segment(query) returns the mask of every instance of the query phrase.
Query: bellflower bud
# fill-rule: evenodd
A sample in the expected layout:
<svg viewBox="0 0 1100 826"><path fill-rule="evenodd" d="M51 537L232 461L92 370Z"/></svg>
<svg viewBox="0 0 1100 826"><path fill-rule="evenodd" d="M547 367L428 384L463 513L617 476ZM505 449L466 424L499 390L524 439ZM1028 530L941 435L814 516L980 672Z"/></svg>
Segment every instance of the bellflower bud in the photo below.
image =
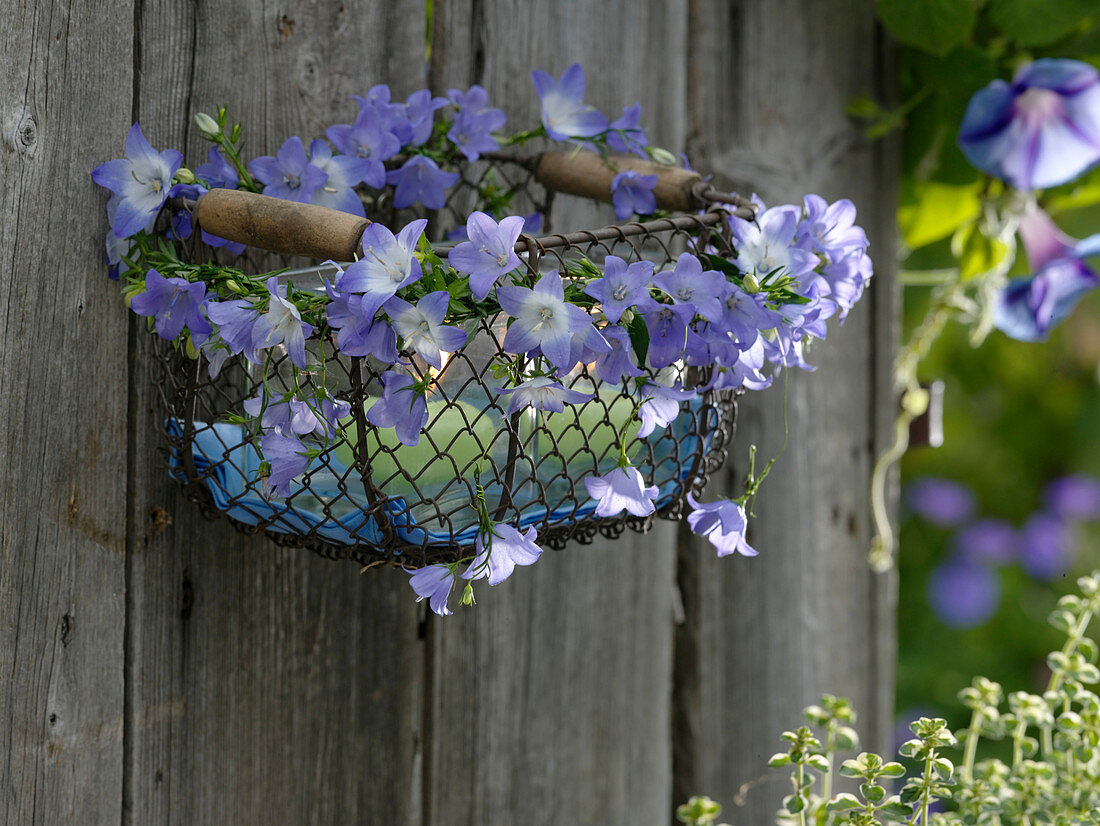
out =
<svg viewBox="0 0 1100 826"><path fill-rule="evenodd" d="M222 134L222 130L215 119L207 114L201 112L194 114L194 121L201 134L206 138L212 140L216 139Z"/></svg>

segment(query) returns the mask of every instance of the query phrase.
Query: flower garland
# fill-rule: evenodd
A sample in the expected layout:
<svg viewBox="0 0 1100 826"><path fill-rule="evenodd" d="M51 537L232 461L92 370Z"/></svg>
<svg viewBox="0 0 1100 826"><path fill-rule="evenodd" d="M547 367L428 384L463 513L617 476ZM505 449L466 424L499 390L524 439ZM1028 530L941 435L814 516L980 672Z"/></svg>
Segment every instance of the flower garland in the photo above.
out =
<svg viewBox="0 0 1100 826"><path fill-rule="evenodd" d="M106 162L93 171L93 180L108 190L107 262L134 312L149 319L156 333L206 361L211 378L233 357L245 359L266 375L277 352L291 361L295 390L280 395L264 390L244 403L244 418L258 435L265 497L285 497L318 456L344 439L352 407L320 384L303 393L297 376L316 369L307 341L323 354L327 342L344 356L371 357L394 367L381 374L383 392L365 414L376 428L391 428L402 445L417 445L430 416L426 398L438 374L410 375L401 369L415 356L437 369L467 342L466 323L500 314L510 320L500 348L515 359L497 364L510 415L530 408L547 417L594 398L562 381L581 365L593 365L600 382L633 386L639 438L669 426L700 389L764 389L784 366L811 370L803 350L813 338L824 338L829 317L843 321L872 275L866 236L856 224L852 202L807 195L802 206L758 207L753 222L729 213L723 220L738 252L728 260L705 248L682 253L669 270L608 255L600 265L583 258L528 282L514 248L522 231L537 232L542 217L509 215L510 194L481 187L480 208L450 234L460 242L441 257L425 239L426 219L414 219L396 232L376 222L364 230L359 259L336 267L322 294L294 288L276 273L253 276L215 262L183 261L176 246L196 232L187 210L176 212L166 233L156 234L157 219L169 198L197 199L213 188L240 189L365 216L364 198L386 189L395 208L441 209L460 176L455 166L536 138L567 143L582 151L629 153L673 166L675 155L649 145L636 103L613 122L584 101L584 73L574 64L558 79L537 70L532 76L541 104L541 124L533 130L503 136L505 117L479 85L438 98L421 89L402 103L392 101L387 85L376 86L358 100L359 112L353 123L333 125L309 145L291 136L274 155L242 160L241 125L229 126L226 111L194 117L202 136L212 143L207 162L190 170L177 150L156 151L135 123L126 140L126 158ZM472 555L459 563L428 566L411 573L410 586L439 615L449 614L448 598L457 579L466 580L462 602L473 602L471 581L485 578L494 585L539 558L536 531L494 521L478 485L478 529ZM582 480L599 517L654 514L657 491L630 462L621 436L622 456L611 472ZM748 506L768 468L736 499L702 503L689 496L689 526L715 546L719 555L757 553L745 540ZM610 195L618 218L655 213L658 177L625 170L615 174ZM198 230L204 244L237 256L244 245ZM683 387L684 366L709 367L704 388Z"/></svg>

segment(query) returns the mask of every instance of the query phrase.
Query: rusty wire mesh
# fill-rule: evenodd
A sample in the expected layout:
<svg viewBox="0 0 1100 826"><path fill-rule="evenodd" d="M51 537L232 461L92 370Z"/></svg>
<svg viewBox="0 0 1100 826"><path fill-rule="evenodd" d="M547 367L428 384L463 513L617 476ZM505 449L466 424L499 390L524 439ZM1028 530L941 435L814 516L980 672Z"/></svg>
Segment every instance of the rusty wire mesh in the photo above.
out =
<svg viewBox="0 0 1100 826"><path fill-rule="evenodd" d="M265 533L279 544L304 547L330 558L350 558L364 565L397 564L410 569L469 556L479 521L474 505L479 480L493 520L537 529L539 544L559 550L571 539L586 543L598 536L617 537L627 528L644 533L656 517L679 518L688 492L700 495L710 474L722 465L735 422L736 393L703 389L694 400L683 402L680 415L669 427L638 438L634 393L628 385L605 385L582 364L561 381L568 387L594 394L592 400L555 414L507 413L508 401L491 369L496 360L516 361L501 348L508 318L503 314L470 323L468 341L437 372L410 352L403 353L409 374L419 379L429 370L437 375L428 403L429 418L418 446L402 446L391 429L378 429L366 420L366 411L381 392L381 373L395 367L371 359L345 356L315 334L306 347L320 366L298 376L298 391L308 394L321 382L337 398L351 403L351 419L332 443L314 445L322 451L286 498L264 497L258 426L243 420L243 402L265 390L273 397L295 389L288 358L276 356L265 377L242 357L230 358L216 379L209 378L205 361L188 358L170 343L157 339L154 383L158 386L166 458L171 472L208 516L225 516L247 533ZM541 272L560 271L582 256L600 265L607 255L654 262L658 270L671 265L682 251L706 248L732 255L719 209L560 235L521 236L519 245L530 286ZM534 181L527 164L497 161L466 166L444 209L428 215L430 236L445 241L491 185L499 192L512 191L513 212L535 211L547 214L552 195ZM598 518L582 479L609 472L620 458L619 431L629 459L658 490L655 516ZM394 210L386 190L367 202L369 216L395 229L418 215L410 210ZM683 368L680 377L686 387L705 386L710 368ZM251 251L236 264L270 269L281 264L261 252ZM325 268L291 274L299 289L312 277L319 286ZM210 254L192 246L192 255Z"/></svg>

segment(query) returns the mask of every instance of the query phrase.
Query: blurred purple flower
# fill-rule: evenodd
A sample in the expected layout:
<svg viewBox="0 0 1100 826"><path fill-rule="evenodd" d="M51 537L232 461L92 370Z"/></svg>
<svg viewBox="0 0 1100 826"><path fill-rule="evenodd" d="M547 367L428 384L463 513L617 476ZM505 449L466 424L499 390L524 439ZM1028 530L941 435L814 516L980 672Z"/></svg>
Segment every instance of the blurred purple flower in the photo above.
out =
<svg viewBox="0 0 1100 826"><path fill-rule="evenodd" d="M916 480L905 487L904 499L909 508L916 514L927 521L942 527L958 525L969 519L973 514L976 502L974 494L962 484L945 479L930 477L925 477Z"/></svg>
<svg viewBox="0 0 1100 826"><path fill-rule="evenodd" d="M230 164L216 147L211 147L208 154L208 162L198 166L195 170L197 177L206 182L208 188L221 188L236 189L239 182L239 177L235 168Z"/></svg>
<svg viewBox="0 0 1100 826"><path fill-rule="evenodd" d="M157 215L167 198L171 183L182 162L182 154L177 150L165 150L158 153L146 140L138 124L134 123L125 141L126 158L108 161L95 168L92 173L93 181L113 193L109 200L108 212L114 234L120 238L132 236L140 231L151 229ZM110 207L112 200L116 206Z"/></svg>
<svg viewBox="0 0 1100 826"><path fill-rule="evenodd" d="M595 510L596 515L602 517L613 517L619 515L623 509L636 516L645 516L655 512L654 501L657 497L658 489L655 485L647 487L639 471L632 466L617 467L603 476L585 478L584 483L589 495L599 501Z"/></svg>
<svg viewBox="0 0 1100 826"><path fill-rule="evenodd" d="M250 172L265 186L263 194L288 200L305 203L311 203L315 192L326 182L328 175L318 166L309 162L303 142L299 137L294 136L286 140L274 156L264 156L254 159L249 165Z"/></svg>
<svg viewBox="0 0 1100 826"><path fill-rule="evenodd" d="M1064 519L1088 521L1100 519L1100 479L1082 474L1075 474L1056 479L1047 485L1043 495L1048 508L1053 514Z"/></svg>
<svg viewBox="0 0 1100 826"><path fill-rule="evenodd" d="M606 117L593 107L582 102L585 88L584 72L580 64L576 63L567 68L558 81L544 71L536 70L532 72L532 77L541 105L541 119L549 137L554 140L565 141L575 138L590 138L603 133L609 125Z"/></svg>
<svg viewBox="0 0 1100 826"><path fill-rule="evenodd" d="M447 105L448 101L441 97L433 97L430 91L425 88L411 93L405 104L405 115L408 126L408 135L398 133L403 143L407 145L419 146L425 143L431 135L434 127L434 112Z"/></svg>
<svg viewBox="0 0 1100 826"><path fill-rule="evenodd" d="M1004 564L1015 558L1018 550L1019 538L1015 529L1007 521L991 518L986 518L974 522L961 529L954 537L953 544L960 559L975 563L991 563Z"/></svg>
<svg viewBox="0 0 1100 826"><path fill-rule="evenodd" d="M998 575L986 566L962 560L952 560L938 566L932 573L928 583L928 598L933 611L945 625L956 628L968 628L980 625L993 616L999 606L1001 589Z"/></svg>
<svg viewBox="0 0 1100 826"><path fill-rule="evenodd" d="M612 202L617 220L625 220L634 214L649 215L655 212L657 208L654 190L658 182L658 175L645 175L633 170L624 170L615 175L611 183Z"/></svg>
<svg viewBox="0 0 1100 826"><path fill-rule="evenodd" d="M389 171L386 176L387 183L395 186L393 205L397 209L409 208L419 202L429 209L442 209L446 204L447 190L459 180L459 173L442 171L434 161L424 155L413 155L398 169Z"/></svg>
<svg viewBox="0 0 1100 826"><path fill-rule="evenodd" d="M456 111L451 127L447 134L448 139L455 144L470 162L476 161L481 154L499 149L499 145L491 133L502 128L506 122L506 115L501 109L488 107L488 94L483 87L475 84L465 93L455 89L449 91L448 96Z"/></svg>
<svg viewBox="0 0 1100 826"><path fill-rule="evenodd" d="M543 551L535 542L537 534L535 527L530 527L523 533L510 525L504 524L494 524L491 529L491 536L487 542L483 533L479 531L475 540L475 556L466 571L462 574L462 578L472 580L488 577L488 584L492 586L498 584L508 578L517 566L528 566L536 562Z"/></svg>
<svg viewBox="0 0 1100 826"><path fill-rule="evenodd" d="M643 158L648 157L645 148L649 143L644 129L639 126L641 114L641 106L640 102L625 108L621 117L610 123L606 138L608 148L615 152L632 153Z"/></svg>
<svg viewBox="0 0 1100 826"><path fill-rule="evenodd" d="M447 606L448 599L456 578L456 568L443 564L433 564L415 571L410 575L410 585L418 596L417 602L427 598L432 611L441 616L447 616L453 613Z"/></svg>
<svg viewBox="0 0 1100 826"><path fill-rule="evenodd" d="M1067 523L1055 516L1042 511L1031 516L1021 530L1020 547L1020 556L1022 567L1032 576L1041 580L1050 580L1065 574L1071 566L1075 552L1072 529Z"/></svg>
<svg viewBox="0 0 1100 826"><path fill-rule="evenodd" d="M962 121L958 138L962 151L974 166L1023 190L1055 186L1072 180L1100 160L1100 74L1087 63L1063 59L1041 59L1019 69L1011 85L998 78L972 97Z"/></svg>

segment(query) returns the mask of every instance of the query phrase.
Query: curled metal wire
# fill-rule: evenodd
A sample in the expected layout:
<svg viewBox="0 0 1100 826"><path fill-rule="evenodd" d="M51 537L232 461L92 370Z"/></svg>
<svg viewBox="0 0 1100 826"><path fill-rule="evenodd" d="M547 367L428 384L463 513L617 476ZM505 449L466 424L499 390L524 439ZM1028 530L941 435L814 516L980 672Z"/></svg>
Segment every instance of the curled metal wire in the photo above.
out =
<svg viewBox="0 0 1100 826"><path fill-rule="evenodd" d="M307 548L325 557L351 559L365 566L388 564L413 569L435 563L451 563L470 555L480 516L473 505L481 492L493 520L536 529L540 545L552 548L649 529L655 517L680 518L688 492L699 497L710 475L723 465L736 422L736 393L703 389L710 377L708 369L683 370L682 381L701 390L670 426L638 439L635 414L636 396L630 387L602 384L582 365L562 380L565 385L594 394L590 401L539 417L530 410L510 415L493 364L517 359L501 349L506 318L502 315L469 323L467 344L451 355L439 372L405 352L411 376L434 375L429 418L418 446L408 447L366 421L366 411L381 392L380 374L393 366L340 354L331 342L313 338L307 345L318 365L295 378L285 355L275 357L264 375L241 357L230 358L216 378L209 377L205 361L189 358L171 343L157 339L153 369L161 411L164 457L172 474L209 518L228 518L244 533L264 533L281 545ZM728 256L733 254L723 215L731 211L751 218L752 208L736 197L700 187L696 193L711 209L563 234L522 235L517 246L531 279L584 257L598 264L609 255L668 267L685 250L709 249ZM270 398L291 391L308 394L321 385L351 406L351 420L333 442L315 444L320 452L286 498L265 497L259 430L243 414L243 402L265 390ZM497 159L466 166L444 209L428 215L432 237L445 238L448 231L461 226L487 188L511 193L512 212L548 212L553 193L537 185L526 165ZM611 471L624 452L658 493L654 516L598 517L582 480ZM369 216L396 228L415 216L409 210L395 210L384 191L368 202ZM237 266L266 269L299 263L252 250ZM193 247L194 255L209 255L209 251Z"/></svg>

